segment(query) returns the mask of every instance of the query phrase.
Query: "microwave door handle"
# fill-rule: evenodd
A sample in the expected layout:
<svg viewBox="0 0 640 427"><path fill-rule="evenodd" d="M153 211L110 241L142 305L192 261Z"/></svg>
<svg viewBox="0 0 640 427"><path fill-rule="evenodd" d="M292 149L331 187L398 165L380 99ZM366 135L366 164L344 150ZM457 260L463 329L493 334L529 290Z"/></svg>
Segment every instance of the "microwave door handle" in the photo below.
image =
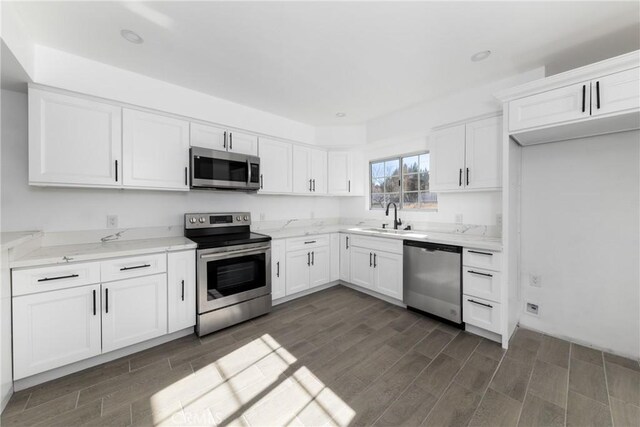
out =
<svg viewBox="0 0 640 427"><path fill-rule="evenodd" d="M247 181L246 185L249 186L250 186L251 182L251 164L249 159L248 158L246 162L247 166L247 173L248 171L247 177Z"/></svg>

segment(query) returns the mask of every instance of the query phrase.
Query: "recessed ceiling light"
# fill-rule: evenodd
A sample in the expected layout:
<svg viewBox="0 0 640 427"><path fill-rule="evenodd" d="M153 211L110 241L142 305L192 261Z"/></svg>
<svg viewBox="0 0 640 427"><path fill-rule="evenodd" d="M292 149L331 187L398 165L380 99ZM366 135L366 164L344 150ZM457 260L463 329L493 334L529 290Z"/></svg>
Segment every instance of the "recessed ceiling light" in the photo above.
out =
<svg viewBox="0 0 640 427"><path fill-rule="evenodd" d="M342 112L337 112L336 114L336 118L337 117L341 118L346 116L346 113Z"/></svg>
<svg viewBox="0 0 640 427"><path fill-rule="evenodd" d="M144 41L142 37L136 33L132 31L127 29L123 29L122 31L121 29L121 36L127 40L128 41L135 44L142 44Z"/></svg>
<svg viewBox="0 0 640 427"><path fill-rule="evenodd" d="M484 50L486 51L481 51L476 53L471 56L471 60L474 62L478 62L486 59L491 55L491 51L489 50Z"/></svg>

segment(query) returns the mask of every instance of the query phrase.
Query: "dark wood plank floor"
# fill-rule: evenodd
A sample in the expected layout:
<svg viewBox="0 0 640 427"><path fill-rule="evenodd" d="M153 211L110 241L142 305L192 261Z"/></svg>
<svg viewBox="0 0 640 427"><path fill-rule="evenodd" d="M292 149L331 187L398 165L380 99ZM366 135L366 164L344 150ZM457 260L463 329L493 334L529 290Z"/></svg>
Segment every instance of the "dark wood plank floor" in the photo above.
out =
<svg viewBox="0 0 640 427"><path fill-rule="evenodd" d="M318 425L549 426L640 426L640 367L638 363L522 329L516 332L506 353L496 344L344 287L338 286L276 307L271 314L199 339L194 335L14 394L2 416L2 426L153 425L251 425L255 426Z"/></svg>

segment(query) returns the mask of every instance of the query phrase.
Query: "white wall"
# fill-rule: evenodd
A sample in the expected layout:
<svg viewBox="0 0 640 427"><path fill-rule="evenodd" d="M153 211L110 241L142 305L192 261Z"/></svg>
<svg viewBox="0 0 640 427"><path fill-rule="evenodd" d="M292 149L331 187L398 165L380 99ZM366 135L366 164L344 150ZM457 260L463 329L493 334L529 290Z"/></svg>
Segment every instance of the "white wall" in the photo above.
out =
<svg viewBox="0 0 640 427"><path fill-rule="evenodd" d="M339 200L333 197L278 196L204 191L177 192L96 189L76 189L33 187L28 185L27 99L25 94L2 90L1 200L1 231L11 231L35 229L49 231L86 230L106 228L106 215L119 215L119 228L182 225L183 213L198 211L251 211L254 221L260 220L260 214L264 214L266 220L302 218L311 218L312 214L317 218L337 217L339 213Z"/></svg>
<svg viewBox="0 0 640 427"><path fill-rule="evenodd" d="M539 304L539 317L522 314L520 324L554 335L582 342L626 356L640 358L640 278L639 273L640 237L640 131L622 133L527 147L522 150L521 280L524 304L528 301ZM529 287L529 273L541 276L541 288Z"/></svg>

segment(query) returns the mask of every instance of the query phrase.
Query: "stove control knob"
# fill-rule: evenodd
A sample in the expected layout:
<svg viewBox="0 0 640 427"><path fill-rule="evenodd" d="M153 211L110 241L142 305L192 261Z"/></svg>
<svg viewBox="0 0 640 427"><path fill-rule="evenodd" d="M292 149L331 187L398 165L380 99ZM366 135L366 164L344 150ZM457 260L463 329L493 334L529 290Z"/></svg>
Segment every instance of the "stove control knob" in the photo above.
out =
<svg viewBox="0 0 640 427"><path fill-rule="evenodd" d="M199 220L200 223L205 223L205 219L206 221L205 217L200 217Z"/></svg>
<svg viewBox="0 0 640 427"><path fill-rule="evenodd" d="M241 217L240 216L236 216L236 221L241 221Z"/></svg>
<svg viewBox="0 0 640 427"><path fill-rule="evenodd" d="M246 215L243 217L244 221L248 221L249 219L250 218Z"/></svg>
<svg viewBox="0 0 640 427"><path fill-rule="evenodd" d="M196 219L195 217L191 217L189 220L190 223L195 224L197 220Z"/></svg>

